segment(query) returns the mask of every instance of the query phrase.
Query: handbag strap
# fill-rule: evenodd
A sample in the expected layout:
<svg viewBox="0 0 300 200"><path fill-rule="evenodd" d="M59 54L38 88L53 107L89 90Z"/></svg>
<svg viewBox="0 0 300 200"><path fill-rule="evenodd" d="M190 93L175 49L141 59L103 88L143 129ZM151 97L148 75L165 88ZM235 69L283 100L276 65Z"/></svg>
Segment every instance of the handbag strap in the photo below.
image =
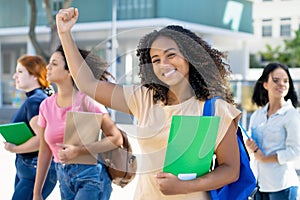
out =
<svg viewBox="0 0 300 200"><path fill-rule="evenodd" d="M127 148L127 151L131 150L131 146L130 146L126 132L122 130L119 128L119 130L121 133L123 139L123 143L122 145L126 150Z"/></svg>

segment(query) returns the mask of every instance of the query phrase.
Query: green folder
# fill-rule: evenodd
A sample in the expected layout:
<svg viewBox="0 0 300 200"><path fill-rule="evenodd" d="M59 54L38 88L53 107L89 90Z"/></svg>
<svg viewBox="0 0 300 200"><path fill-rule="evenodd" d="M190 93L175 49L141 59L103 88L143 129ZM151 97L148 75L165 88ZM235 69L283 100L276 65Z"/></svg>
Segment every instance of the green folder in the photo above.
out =
<svg viewBox="0 0 300 200"><path fill-rule="evenodd" d="M27 125L25 122L16 122L18 123L1 124L0 127L0 133L4 138L6 141L17 145L22 144L28 140L32 137L33 137L33 134L31 130Z"/></svg>
<svg viewBox="0 0 300 200"><path fill-rule="evenodd" d="M182 180L189 180L203 175L209 172L213 157L216 140L220 121L220 117L216 116L173 116L170 131L164 164L163 171L171 173L177 176Z"/></svg>

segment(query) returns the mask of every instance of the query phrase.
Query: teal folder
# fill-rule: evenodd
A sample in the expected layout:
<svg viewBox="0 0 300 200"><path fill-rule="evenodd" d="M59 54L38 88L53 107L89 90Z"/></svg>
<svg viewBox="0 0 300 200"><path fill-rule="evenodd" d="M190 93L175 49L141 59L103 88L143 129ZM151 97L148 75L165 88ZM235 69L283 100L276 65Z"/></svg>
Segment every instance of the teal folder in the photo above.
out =
<svg viewBox="0 0 300 200"><path fill-rule="evenodd" d="M0 127L0 133L4 138L6 141L17 145L22 144L28 140L32 137L33 137L33 134L31 130L27 125L25 122L19 122L17 123L1 124Z"/></svg>
<svg viewBox="0 0 300 200"><path fill-rule="evenodd" d="M201 176L209 172L211 164L213 157L216 140L220 121L220 117L216 116L173 116L170 131L164 164L163 171L171 173L179 177L183 175L193 175L193 178L186 179L189 180ZM182 180L185 180L183 176Z"/></svg>

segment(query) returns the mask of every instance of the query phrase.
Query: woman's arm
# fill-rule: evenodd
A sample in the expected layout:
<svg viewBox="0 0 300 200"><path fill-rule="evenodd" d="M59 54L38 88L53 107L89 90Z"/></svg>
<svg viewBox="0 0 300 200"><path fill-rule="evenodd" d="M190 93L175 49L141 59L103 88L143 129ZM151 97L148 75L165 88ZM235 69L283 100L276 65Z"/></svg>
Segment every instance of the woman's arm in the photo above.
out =
<svg viewBox="0 0 300 200"><path fill-rule="evenodd" d="M157 174L157 179L158 185L162 193L169 195L174 194L183 194L201 191L207 191L222 187L227 184L231 183L235 181L239 178L240 162L239 148L238 145L236 133L237 129L237 122L232 121L228 129L226 134L216 150L216 153L218 162L218 166L211 172L194 180L186 181L181 181L175 176L171 174L167 173L161 173Z"/></svg>
<svg viewBox="0 0 300 200"><path fill-rule="evenodd" d="M39 145L39 138L38 127L37 123L38 115L32 117L29 123L30 126L36 135L34 136L24 143L19 145L15 145L7 142L5 142L5 146L4 144L5 149L13 153L26 153L38 151Z"/></svg>
<svg viewBox="0 0 300 200"><path fill-rule="evenodd" d="M60 152L59 153L59 157L61 162L63 163L73 159L80 155L98 153L105 152L114 149L118 147L123 144L123 139L120 131L113 121L110 117L109 114L105 113L104 115L103 113L101 128L105 135L106 136L102 139L96 142L90 144L79 146L70 145L62 144L61 147L62 147Z"/></svg>
<svg viewBox="0 0 300 200"><path fill-rule="evenodd" d="M34 188L33 200L41 200L42 198L42 191L43 187L49 168L52 158L52 153L49 147L45 141L44 138L44 133L45 129L41 127L39 129L40 141L40 145L38 157L39 158L38 161L36 172L36 177L35 181Z"/></svg>
<svg viewBox="0 0 300 200"><path fill-rule="evenodd" d="M71 34L71 30L78 18L78 10L75 8L69 8L67 9L61 9L56 16L56 20L58 32L65 54L71 74L77 86L80 90L100 103L104 105L113 109L118 110L122 112L129 113L129 110L123 94L123 90L121 86L105 81L100 81L95 78L84 60L79 52L74 40L73 39Z"/></svg>

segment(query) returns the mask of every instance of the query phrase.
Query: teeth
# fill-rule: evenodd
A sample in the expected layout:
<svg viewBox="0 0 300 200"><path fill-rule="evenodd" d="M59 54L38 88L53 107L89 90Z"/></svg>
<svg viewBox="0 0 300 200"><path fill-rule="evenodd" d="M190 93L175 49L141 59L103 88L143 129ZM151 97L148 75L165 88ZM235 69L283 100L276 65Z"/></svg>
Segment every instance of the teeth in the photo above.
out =
<svg viewBox="0 0 300 200"><path fill-rule="evenodd" d="M163 73L163 76L168 77L172 74L176 72L176 69L174 69L166 73Z"/></svg>

